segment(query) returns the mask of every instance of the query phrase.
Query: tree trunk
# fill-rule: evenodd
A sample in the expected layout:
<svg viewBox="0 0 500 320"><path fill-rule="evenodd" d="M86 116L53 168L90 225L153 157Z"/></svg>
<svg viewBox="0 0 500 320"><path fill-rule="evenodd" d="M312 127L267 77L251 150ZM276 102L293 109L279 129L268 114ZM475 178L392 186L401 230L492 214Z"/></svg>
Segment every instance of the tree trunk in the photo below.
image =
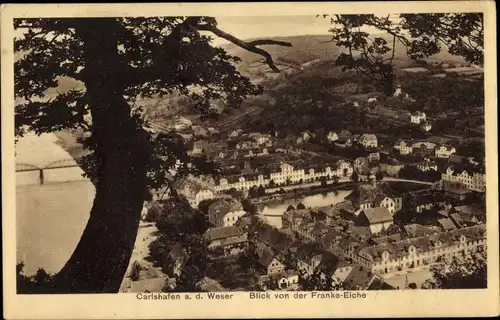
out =
<svg viewBox="0 0 500 320"><path fill-rule="evenodd" d="M137 233L144 196L147 157L145 136L130 116L130 108L123 96L123 88L120 74L126 69L120 59L117 47L119 26L114 19L82 19L76 31L78 36L82 39L85 59L83 73L92 116L92 133L97 142L95 151L98 159L98 177L96 185L96 194L88 223L78 245L69 260L54 279L54 290L59 293L114 293L118 291L130 260Z"/></svg>

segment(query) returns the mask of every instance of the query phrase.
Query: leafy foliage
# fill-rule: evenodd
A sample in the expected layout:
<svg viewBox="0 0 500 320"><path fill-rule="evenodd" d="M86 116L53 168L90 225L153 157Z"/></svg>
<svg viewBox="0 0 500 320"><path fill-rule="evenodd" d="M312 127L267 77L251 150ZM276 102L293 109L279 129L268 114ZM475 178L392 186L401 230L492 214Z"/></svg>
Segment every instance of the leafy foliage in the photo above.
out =
<svg viewBox="0 0 500 320"><path fill-rule="evenodd" d="M473 256L472 258L461 261L454 259L451 264L442 264L432 267L433 280L435 288L444 289L474 289L487 288L487 265L485 259Z"/></svg>
<svg viewBox="0 0 500 320"><path fill-rule="evenodd" d="M378 80L383 87L383 91L388 95L393 93L395 76L393 66L397 42L402 44L408 56L415 60L426 58L438 53L445 48L450 54L463 57L467 62L483 66L483 46L484 32L483 17L481 13L434 13L432 14L408 14L377 16L372 14L342 15L337 14L330 17L332 26L330 30L332 34L332 39L338 46L346 48L347 52L340 53L335 63L345 70L356 70L374 79ZM380 36L372 36L371 33L366 32L367 28L374 28L386 34L390 40Z"/></svg>

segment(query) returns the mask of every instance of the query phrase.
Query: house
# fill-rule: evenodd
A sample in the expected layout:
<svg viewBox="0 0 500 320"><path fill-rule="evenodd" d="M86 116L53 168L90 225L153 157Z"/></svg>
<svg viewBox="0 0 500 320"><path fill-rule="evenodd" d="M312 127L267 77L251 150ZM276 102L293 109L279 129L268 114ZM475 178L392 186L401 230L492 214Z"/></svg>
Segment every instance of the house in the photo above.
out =
<svg viewBox="0 0 500 320"><path fill-rule="evenodd" d="M339 138L338 134L332 131L330 131L327 136L327 140L330 142L333 142L338 140Z"/></svg>
<svg viewBox="0 0 500 320"><path fill-rule="evenodd" d="M377 98L375 97L371 97L367 99L367 103L370 104L375 103L377 102Z"/></svg>
<svg viewBox="0 0 500 320"><path fill-rule="evenodd" d="M222 239L221 243L221 247L222 247L226 256L235 255L244 252L245 250L248 246L248 241L247 236L248 235L244 234L237 237L233 237Z"/></svg>
<svg viewBox="0 0 500 320"><path fill-rule="evenodd" d="M322 252L315 250L311 249L311 247L306 245L298 249L297 256L297 270L301 273L306 277L311 276L318 267L322 261L324 257Z"/></svg>
<svg viewBox="0 0 500 320"><path fill-rule="evenodd" d="M387 197L393 199L393 202L382 202L390 205L391 203L395 204L392 211L390 207L386 208L390 211L397 212L402 208L402 196L388 184L384 182L377 182L372 175L369 182L358 183L354 190L344 199L352 205L354 211L353 214L356 215L362 210L375 207L377 203L377 199L384 199ZM385 197L376 197L380 195ZM341 212L345 210L341 210Z"/></svg>
<svg viewBox="0 0 500 320"><path fill-rule="evenodd" d="M442 180L445 181L458 182L464 184L470 191L485 192L486 190L486 176L484 172L481 168L466 166L457 167L450 166L446 170L442 175Z"/></svg>
<svg viewBox="0 0 500 320"><path fill-rule="evenodd" d="M432 129L432 124L428 121L423 122L420 126L420 127L423 131L428 132Z"/></svg>
<svg viewBox="0 0 500 320"><path fill-rule="evenodd" d="M243 209L243 205L238 201L234 201L227 199L222 199L209 206L208 213L209 222L218 227L233 226L241 216L245 215L246 213Z"/></svg>
<svg viewBox="0 0 500 320"><path fill-rule="evenodd" d="M268 135L257 133L259 134L254 135L253 137L256 142L258 145L262 145L267 143L270 142L270 136Z"/></svg>
<svg viewBox="0 0 500 320"><path fill-rule="evenodd" d="M412 152L413 154L418 155L422 157L427 157L427 158L431 157L435 154L434 149L435 151L436 144L435 144L431 142L423 141L425 142L417 142L412 145Z"/></svg>
<svg viewBox="0 0 500 320"><path fill-rule="evenodd" d="M183 268L189 257L186 250L179 244L173 245L167 256L167 263L168 267L167 274L171 277L177 277L181 275Z"/></svg>
<svg viewBox="0 0 500 320"><path fill-rule="evenodd" d="M443 258L449 258L466 253L470 253L475 251L484 250L486 235L485 225L478 225L471 227L458 229L415 238L410 238L404 239L398 242L365 247L357 251L357 256L356 261L372 272L385 274L397 271L405 273L410 272L416 267L429 265Z"/></svg>
<svg viewBox="0 0 500 320"><path fill-rule="evenodd" d="M293 270L289 270L277 274L272 276L272 278L274 278L277 280L277 284L278 288L282 289L286 289L292 286L297 286L299 281L299 277L298 273Z"/></svg>
<svg viewBox="0 0 500 320"><path fill-rule="evenodd" d="M299 137L298 139L297 137L296 144L300 144L304 143L304 139L301 137Z"/></svg>
<svg viewBox="0 0 500 320"><path fill-rule="evenodd" d="M445 232L457 229L457 228L452 219L450 218L443 218L437 220L442 230L443 231Z"/></svg>
<svg viewBox="0 0 500 320"><path fill-rule="evenodd" d="M351 164L347 161L343 160L340 160L336 162L336 166L337 168L336 173L333 174L337 176L338 177L349 177L351 176L353 172L353 168Z"/></svg>
<svg viewBox="0 0 500 320"><path fill-rule="evenodd" d="M402 155L407 155L412 153L412 146L408 144L403 140L399 140L395 143L394 148L394 149L398 150L401 156Z"/></svg>
<svg viewBox="0 0 500 320"><path fill-rule="evenodd" d="M377 146L377 137L373 134L364 134L359 138L358 142L364 146L366 148L376 148Z"/></svg>
<svg viewBox="0 0 500 320"><path fill-rule="evenodd" d="M225 227L221 227L211 228L207 229L203 236L205 243L207 243L208 248L212 249L214 248L223 247L223 245L232 242L229 240L239 240L242 236L246 237L246 233L242 233L239 229L234 226L227 226Z"/></svg>
<svg viewBox="0 0 500 320"><path fill-rule="evenodd" d="M368 290L372 284L377 280L383 283L383 278L379 275L372 272L371 270L360 265L354 265L351 271L345 279L344 282L344 289L353 291L356 290Z"/></svg>
<svg viewBox="0 0 500 320"><path fill-rule="evenodd" d="M426 121L426 114L423 112L417 111L411 115L410 120L411 123L420 124L425 121Z"/></svg>
<svg viewBox="0 0 500 320"><path fill-rule="evenodd" d="M449 145L441 145L441 146L435 149L435 156L438 158L450 158L450 157L452 154L456 153L456 149L453 146Z"/></svg>
<svg viewBox="0 0 500 320"><path fill-rule="evenodd" d="M259 267L260 265L262 272L266 275L271 275L283 272L284 270L284 266L282 262L278 260L274 253L273 253L272 249L265 245L257 242L255 249L255 253L258 258Z"/></svg>
<svg viewBox="0 0 500 320"><path fill-rule="evenodd" d="M429 159L427 157L426 159L417 165L417 169L423 172L427 172L432 170L437 171L438 169L437 164Z"/></svg>
<svg viewBox="0 0 500 320"><path fill-rule="evenodd" d="M302 131L301 136L303 140L303 142L306 142L310 140L313 136L311 133L307 132L303 132Z"/></svg>
<svg viewBox="0 0 500 320"><path fill-rule="evenodd" d="M370 153L368 156L369 161L372 162L379 161L380 159L380 153L378 152L373 152L375 153Z"/></svg>
<svg viewBox="0 0 500 320"><path fill-rule="evenodd" d="M240 136L240 134L244 131L241 129L235 129L237 130L233 130L230 134L229 136L232 137L236 137Z"/></svg>
<svg viewBox="0 0 500 320"><path fill-rule="evenodd" d="M186 199L193 208L197 208L200 202L204 200L209 200L214 198L214 192L208 187L201 183L190 181L185 179L174 182L174 186L177 190L178 193L184 195Z"/></svg>
<svg viewBox="0 0 500 320"><path fill-rule="evenodd" d="M369 171L369 160L366 158L362 157L358 157L354 162L354 170L359 174L367 174Z"/></svg>
<svg viewBox="0 0 500 320"><path fill-rule="evenodd" d="M361 211L356 220L356 224L360 226L368 226L372 234L376 234L383 230L387 230L393 223L393 219L391 214L387 208L383 207L377 207L373 208L368 208Z"/></svg>
<svg viewBox="0 0 500 320"><path fill-rule="evenodd" d="M341 259L337 261L337 262L335 270L333 274L334 279L339 282L344 282L347 277L352 270L353 266L352 262L348 262L343 259Z"/></svg>
<svg viewBox="0 0 500 320"><path fill-rule="evenodd" d="M459 200L464 200L469 193L469 190L466 185L460 182L458 182L442 180L442 189L444 192L445 196L446 196L452 199Z"/></svg>

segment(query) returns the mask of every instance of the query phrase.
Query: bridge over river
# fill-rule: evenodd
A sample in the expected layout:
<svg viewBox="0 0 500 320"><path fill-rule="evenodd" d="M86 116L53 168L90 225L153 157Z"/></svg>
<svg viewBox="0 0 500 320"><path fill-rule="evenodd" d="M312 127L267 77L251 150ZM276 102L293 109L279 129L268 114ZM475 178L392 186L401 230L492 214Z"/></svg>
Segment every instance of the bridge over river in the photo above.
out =
<svg viewBox="0 0 500 320"><path fill-rule="evenodd" d="M38 165L27 163L16 163L16 185L41 184L55 182L60 182L75 181L85 179L82 175L84 173L75 160L71 158L72 159L64 159L53 161L45 165Z"/></svg>

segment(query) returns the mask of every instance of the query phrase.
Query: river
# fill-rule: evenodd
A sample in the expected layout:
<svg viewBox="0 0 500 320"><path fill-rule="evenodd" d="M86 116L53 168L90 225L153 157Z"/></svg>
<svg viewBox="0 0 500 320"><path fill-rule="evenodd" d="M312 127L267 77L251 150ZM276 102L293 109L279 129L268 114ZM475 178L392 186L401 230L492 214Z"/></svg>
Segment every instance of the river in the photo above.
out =
<svg viewBox="0 0 500 320"><path fill-rule="evenodd" d="M17 262L24 261L24 273L32 274L42 267L49 273L54 273L60 270L73 252L82 234L88 220L95 193L94 187L90 180L81 177L81 168L69 168L71 169L46 172L54 176L57 171L57 179L40 185L38 179L38 171L21 172L16 174L16 242ZM41 167L51 162L66 159L72 159L70 155L56 143L59 139L53 134L43 134L39 136L29 134L19 140L16 146L16 163L25 163Z"/></svg>
<svg viewBox="0 0 500 320"><path fill-rule="evenodd" d="M351 190L339 190L312 195L301 198L294 198L281 200L279 203L273 203L265 206L259 214L266 220L268 224L272 225L279 229L282 228L282 219L281 217L288 207L290 205L296 206L301 202L306 208L313 207L317 207L328 206L343 201L346 196L350 194Z"/></svg>

